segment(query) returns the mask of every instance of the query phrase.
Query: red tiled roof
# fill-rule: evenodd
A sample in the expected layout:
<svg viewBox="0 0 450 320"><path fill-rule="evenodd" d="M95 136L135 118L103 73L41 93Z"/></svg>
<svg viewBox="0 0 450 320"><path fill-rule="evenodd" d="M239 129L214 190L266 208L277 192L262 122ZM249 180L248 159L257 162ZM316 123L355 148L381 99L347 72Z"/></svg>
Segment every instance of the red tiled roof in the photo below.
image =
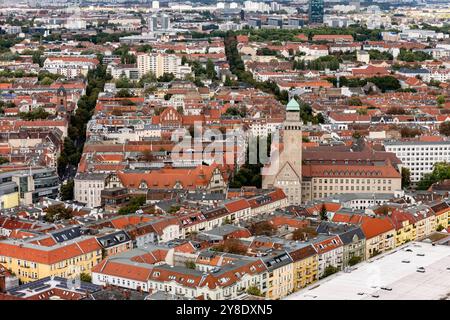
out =
<svg viewBox="0 0 450 320"><path fill-rule="evenodd" d="M227 208L230 213L232 213L243 210L251 207L247 200L243 199L241 199L239 200L233 201L225 204L224 206Z"/></svg>
<svg viewBox="0 0 450 320"><path fill-rule="evenodd" d="M89 238L72 244L55 246L54 248L44 250L37 247L27 247L26 245L6 243L0 243L0 255L17 258L17 259L30 261L49 265L65 260L86 254L95 251L102 249L95 238Z"/></svg>
<svg viewBox="0 0 450 320"><path fill-rule="evenodd" d="M401 178L400 174L394 167L390 166L377 166L355 165L322 165L313 164L309 165L304 165L302 168L302 175L309 177L337 177L335 178L344 177L369 178Z"/></svg>

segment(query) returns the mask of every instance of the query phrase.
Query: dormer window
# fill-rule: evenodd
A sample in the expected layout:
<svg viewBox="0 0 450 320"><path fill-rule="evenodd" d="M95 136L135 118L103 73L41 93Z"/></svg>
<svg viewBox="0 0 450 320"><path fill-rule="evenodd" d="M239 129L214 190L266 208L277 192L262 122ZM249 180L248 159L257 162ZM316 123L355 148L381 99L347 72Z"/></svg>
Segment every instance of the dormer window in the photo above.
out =
<svg viewBox="0 0 450 320"><path fill-rule="evenodd" d="M141 181L140 185L139 186L140 189L144 189L148 188L148 186L146 182L145 181Z"/></svg>

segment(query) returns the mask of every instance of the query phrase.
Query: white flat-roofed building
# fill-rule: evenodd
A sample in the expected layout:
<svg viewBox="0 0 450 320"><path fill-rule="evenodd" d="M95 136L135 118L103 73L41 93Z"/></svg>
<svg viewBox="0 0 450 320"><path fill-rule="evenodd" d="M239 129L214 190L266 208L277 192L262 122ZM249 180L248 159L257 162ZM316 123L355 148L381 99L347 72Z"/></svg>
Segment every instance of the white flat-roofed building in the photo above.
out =
<svg viewBox="0 0 450 320"><path fill-rule="evenodd" d="M80 75L87 76L89 70L95 69L99 62L96 58L79 57L59 56L51 56L47 57L44 63L43 69L51 73L55 74L59 74L69 78L79 77Z"/></svg>
<svg viewBox="0 0 450 320"><path fill-rule="evenodd" d="M450 272L448 268L450 264L450 246L419 242L413 242L357 265L348 272L343 271L328 277L316 283L312 286L297 292L285 298L287 300L380 300L438 300L447 297L450 291Z"/></svg>
<svg viewBox="0 0 450 320"><path fill-rule="evenodd" d="M388 141L384 143L386 151L395 153L398 158L402 161L402 166L410 169L411 173L411 182L416 183L422 178L424 174L432 172L434 164L440 162L450 162L450 141L407 141L398 140L394 141Z"/></svg>

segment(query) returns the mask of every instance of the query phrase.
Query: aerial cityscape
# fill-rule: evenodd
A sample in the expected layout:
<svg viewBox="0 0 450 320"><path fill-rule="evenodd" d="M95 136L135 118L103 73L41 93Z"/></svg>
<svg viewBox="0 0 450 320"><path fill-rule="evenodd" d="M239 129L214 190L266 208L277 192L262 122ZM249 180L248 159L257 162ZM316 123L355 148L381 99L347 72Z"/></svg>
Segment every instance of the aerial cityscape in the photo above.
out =
<svg viewBox="0 0 450 320"><path fill-rule="evenodd" d="M267 300L450 300L450 3L446 0L178 0L0 0L0 300L256 300L267 315ZM210 309L198 309L207 317Z"/></svg>

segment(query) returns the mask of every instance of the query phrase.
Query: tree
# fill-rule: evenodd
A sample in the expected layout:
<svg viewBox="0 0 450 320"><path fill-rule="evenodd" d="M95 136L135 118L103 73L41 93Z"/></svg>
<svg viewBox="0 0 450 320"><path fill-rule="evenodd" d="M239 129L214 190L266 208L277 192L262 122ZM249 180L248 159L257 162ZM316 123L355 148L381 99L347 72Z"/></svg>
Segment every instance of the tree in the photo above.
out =
<svg viewBox="0 0 450 320"><path fill-rule="evenodd" d="M61 200L65 201L68 200L73 200L74 194L73 196L74 186L74 182L72 179L67 182L67 183L62 185L61 188L60 192L61 196Z"/></svg>
<svg viewBox="0 0 450 320"><path fill-rule="evenodd" d="M386 114L395 115L401 115L406 114L406 110L404 108L400 107L393 106L388 109L387 108Z"/></svg>
<svg viewBox="0 0 450 320"><path fill-rule="evenodd" d="M239 240L235 239L226 239L223 243L212 247L212 250L222 252L237 254L244 255L247 253L247 249Z"/></svg>
<svg viewBox="0 0 450 320"><path fill-rule="evenodd" d="M184 114L184 110L183 106L178 106L177 109L176 109L179 114L183 115Z"/></svg>
<svg viewBox="0 0 450 320"><path fill-rule="evenodd" d="M370 82L377 86L382 92L389 91L397 90L401 88L401 87L400 83L398 79L392 76L383 76L379 77L375 77L367 78L366 83Z"/></svg>
<svg viewBox="0 0 450 320"><path fill-rule="evenodd" d="M143 88L145 85L146 84L153 83L157 82L157 79L153 72L149 72L145 74L141 77L141 78L138 83L139 86Z"/></svg>
<svg viewBox="0 0 450 320"><path fill-rule="evenodd" d="M169 214L173 214L179 211L181 207L182 206L176 205L172 205L168 211Z"/></svg>
<svg viewBox="0 0 450 320"><path fill-rule="evenodd" d="M441 123L439 127L439 130L440 134L447 136L450 136L450 121L446 121L442 123Z"/></svg>
<svg viewBox="0 0 450 320"><path fill-rule="evenodd" d="M151 162L155 160L155 157L150 149L145 149L142 153L142 157L144 161L149 162Z"/></svg>
<svg viewBox="0 0 450 320"><path fill-rule="evenodd" d="M248 287L246 292L250 295L262 297L263 295L262 293L258 287L254 285Z"/></svg>
<svg viewBox="0 0 450 320"><path fill-rule="evenodd" d="M255 54L262 56L275 56L279 53L275 50L273 50L266 47L261 48L257 49L257 53Z"/></svg>
<svg viewBox="0 0 450 320"><path fill-rule="evenodd" d="M339 69L339 59L334 56L325 56L309 62L307 68L311 70L324 70L326 69L335 70Z"/></svg>
<svg viewBox="0 0 450 320"><path fill-rule="evenodd" d="M411 138L422 135L422 131L418 128L402 127L400 130L401 137L404 138Z"/></svg>
<svg viewBox="0 0 450 320"><path fill-rule="evenodd" d="M370 58L370 60L393 60L393 55L387 52L381 52L377 50L370 50L368 51Z"/></svg>
<svg viewBox="0 0 450 320"><path fill-rule="evenodd" d="M37 108L29 112L19 112L19 116L21 119L31 121L29 120L46 119L48 118L50 114L47 112L46 112L44 108L40 107Z"/></svg>
<svg viewBox="0 0 450 320"><path fill-rule="evenodd" d="M150 95L154 94L157 90L157 87L155 86L147 86L144 90L144 94L146 95Z"/></svg>
<svg viewBox="0 0 450 320"><path fill-rule="evenodd" d="M325 268L323 276L321 277L322 279L327 277L333 274L338 272L340 270L337 267L330 265Z"/></svg>
<svg viewBox="0 0 450 320"><path fill-rule="evenodd" d="M362 260L362 257L360 256L354 255L349 259L348 264L351 266L356 265L358 263Z"/></svg>
<svg viewBox="0 0 450 320"><path fill-rule="evenodd" d="M45 77L45 78L38 82L42 85L47 86L51 85L54 81L53 79L49 77Z"/></svg>
<svg viewBox="0 0 450 320"><path fill-rule="evenodd" d="M232 80L231 80L229 76L226 76L224 84L224 86L233 86L234 84Z"/></svg>
<svg viewBox="0 0 450 320"><path fill-rule="evenodd" d="M348 99L348 105L351 106L361 106L363 105L361 100L360 98L356 96L353 96Z"/></svg>
<svg viewBox="0 0 450 320"><path fill-rule="evenodd" d="M379 249L373 249L372 253L370 254L370 258L372 258L380 254L381 252L377 250Z"/></svg>
<svg viewBox="0 0 450 320"><path fill-rule="evenodd" d="M152 51L152 46L148 44L143 44L145 45L141 45L136 48L137 52L143 52L148 53Z"/></svg>
<svg viewBox="0 0 450 320"><path fill-rule="evenodd" d="M408 188L410 186L411 182L410 175L411 175L410 170L409 168L403 167L402 166L401 172L402 180L402 184L403 188Z"/></svg>
<svg viewBox="0 0 450 320"><path fill-rule="evenodd" d="M66 208L61 204L62 205L57 205L51 206L46 209L46 215L44 216L44 220L48 222L54 222L59 220L70 219L72 218L72 210L68 208Z"/></svg>
<svg viewBox="0 0 450 320"><path fill-rule="evenodd" d="M196 269L196 265L194 261L190 260L188 260L185 262L185 266L186 268L195 270Z"/></svg>
<svg viewBox="0 0 450 320"><path fill-rule="evenodd" d="M224 115L228 115L235 116L239 115L239 113L238 108L234 107L230 107L225 111Z"/></svg>
<svg viewBox="0 0 450 320"><path fill-rule="evenodd" d="M367 115L368 112L366 108L359 108L355 111L360 115Z"/></svg>
<svg viewBox="0 0 450 320"><path fill-rule="evenodd" d="M116 89L117 88L131 88L134 86L132 82L127 78L125 74L123 74L118 78L120 79L115 80Z"/></svg>
<svg viewBox="0 0 450 320"><path fill-rule="evenodd" d="M33 63L37 64L41 67L43 67L44 63L46 59L46 57L43 57L43 52L39 50L38 51L34 51L32 55L32 59Z"/></svg>
<svg viewBox="0 0 450 320"><path fill-rule="evenodd" d="M269 236L273 235L276 231L276 228L271 224L267 221L260 221L262 222L257 222L252 224L249 228L250 232L254 235L258 236L262 235Z"/></svg>
<svg viewBox="0 0 450 320"><path fill-rule="evenodd" d="M442 106L446 101L446 100L445 96L441 95L439 95L436 100L437 104L440 106Z"/></svg>
<svg viewBox="0 0 450 320"><path fill-rule="evenodd" d="M436 231L440 232L440 231L444 230L444 226L443 228L442 224L439 224L437 228L436 227Z"/></svg>
<svg viewBox="0 0 450 320"><path fill-rule="evenodd" d="M209 79L214 80L216 79L216 73L214 64L212 60L210 59L207 60L206 69L206 74Z"/></svg>
<svg viewBox="0 0 450 320"><path fill-rule="evenodd" d="M93 113L99 93L103 91L105 82L111 80L112 78L106 71L106 66L102 64L102 57L98 56L100 63L97 68L88 72L87 77L88 80L86 90L86 94L81 97L77 102L78 107L74 115L70 116L70 120L68 130L68 141L64 141L64 147L58 159L58 163L57 167L59 176L62 177L66 174L70 164L74 166L77 166L80 159L86 137L86 125ZM44 73L40 72L38 78L43 80L43 75L51 77L59 77L58 75L54 75L47 72Z"/></svg>
<svg viewBox="0 0 450 320"><path fill-rule="evenodd" d="M224 115L238 116L245 117L247 111L245 106L243 106L239 109L236 107L230 107L225 111Z"/></svg>
<svg viewBox="0 0 450 320"><path fill-rule="evenodd" d="M429 54L425 52L419 51L405 50L407 49L400 49L400 52L397 58L402 61L409 62L415 62L428 60L432 60L432 56Z"/></svg>
<svg viewBox="0 0 450 320"><path fill-rule="evenodd" d="M417 187L420 190L425 190L429 188L432 184L448 179L450 179L450 164L445 162L440 162L435 164L432 172L427 174L423 175L422 179L418 182Z"/></svg>
<svg viewBox="0 0 450 320"><path fill-rule="evenodd" d="M174 77L173 73L165 73L156 80L159 82L170 82L175 79L175 75Z"/></svg>
<svg viewBox="0 0 450 320"><path fill-rule="evenodd" d="M115 97L120 98L129 98L133 96L130 92L130 91L124 88L125 89L122 89L117 92Z"/></svg>
<svg viewBox="0 0 450 320"><path fill-rule="evenodd" d="M113 109L111 113L113 116L122 116L123 114L122 110L118 109Z"/></svg>
<svg viewBox="0 0 450 320"><path fill-rule="evenodd" d="M328 219L327 210L324 204L322 204L320 212L320 219L323 221L327 221Z"/></svg>
<svg viewBox="0 0 450 320"><path fill-rule="evenodd" d="M305 241L314 237L318 234L315 229L310 227L305 227L307 228L298 228L293 232L292 236L292 240L298 241L296 240Z"/></svg>
<svg viewBox="0 0 450 320"><path fill-rule="evenodd" d="M146 200L146 196L144 195L137 195L139 196L132 197L126 206L120 208L118 213L121 215L131 214L134 213L141 207L145 204Z"/></svg>
<svg viewBox="0 0 450 320"><path fill-rule="evenodd" d="M84 282L92 282L92 278L91 275L90 275L86 273L80 273L80 280Z"/></svg>
<svg viewBox="0 0 450 320"><path fill-rule="evenodd" d="M0 165L7 163L9 163L9 160L3 157L0 157Z"/></svg>
<svg viewBox="0 0 450 320"><path fill-rule="evenodd" d="M223 223L223 225L232 224L232 222L230 218L228 217L226 217L223 221L222 225Z"/></svg>

